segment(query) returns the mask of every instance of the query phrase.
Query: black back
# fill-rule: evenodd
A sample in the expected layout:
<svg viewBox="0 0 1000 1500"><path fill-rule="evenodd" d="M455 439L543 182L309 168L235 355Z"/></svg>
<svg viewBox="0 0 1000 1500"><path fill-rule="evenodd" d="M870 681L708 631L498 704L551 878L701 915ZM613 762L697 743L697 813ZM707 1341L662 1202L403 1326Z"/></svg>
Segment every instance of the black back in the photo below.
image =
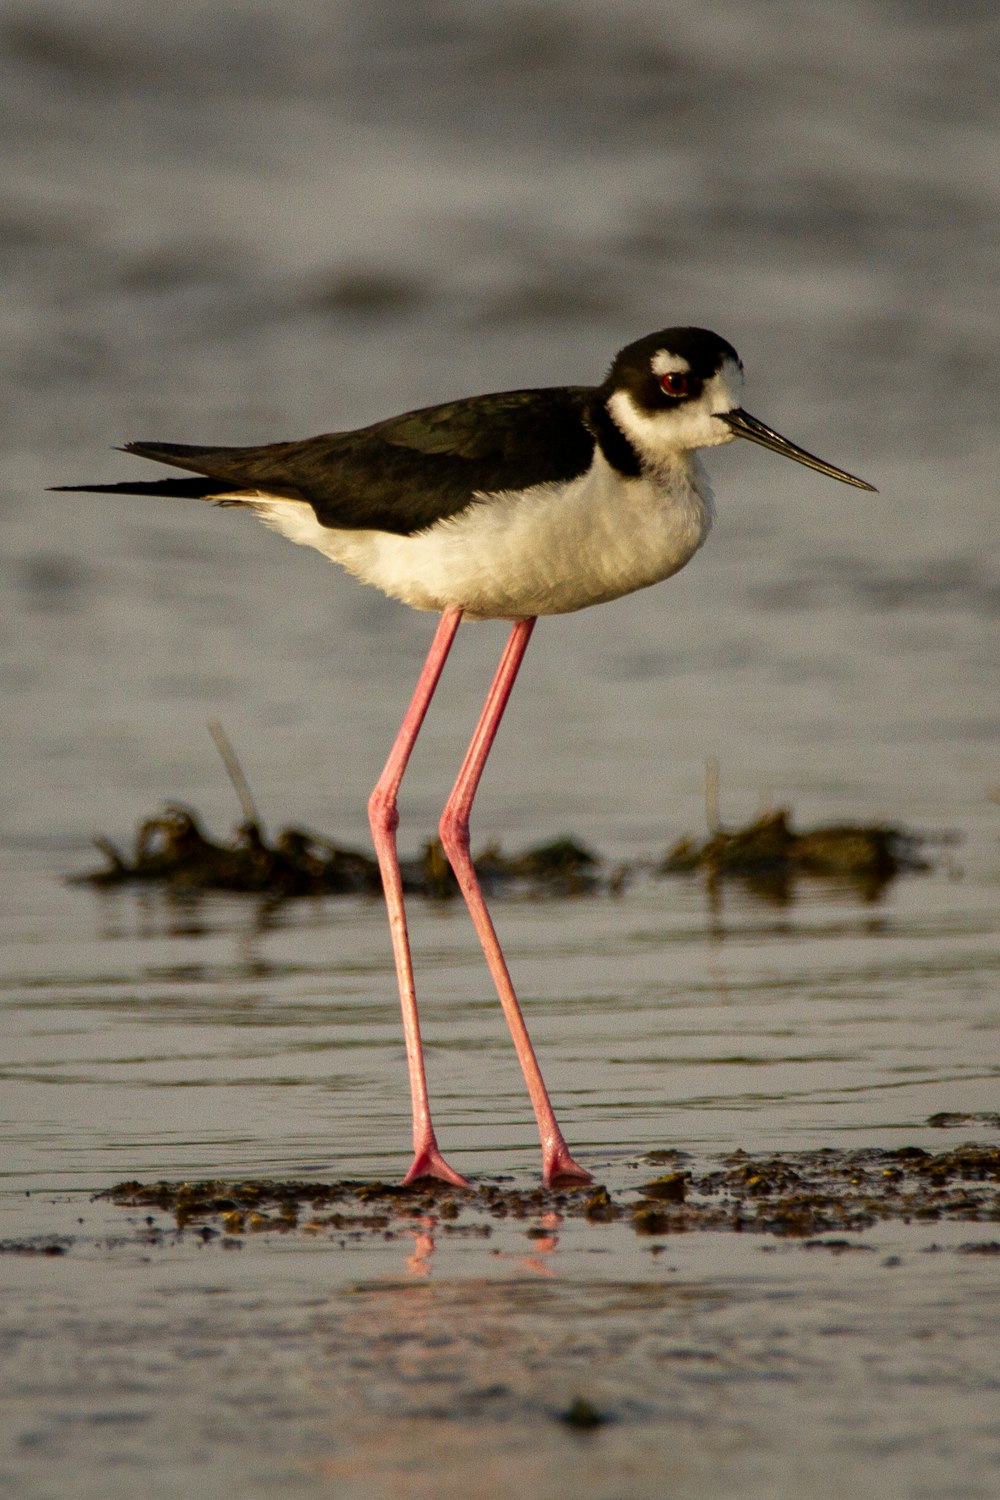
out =
<svg viewBox="0 0 1000 1500"><path fill-rule="evenodd" d="M205 499L216 493L260 492L308 501L321 524L338 529L375 529L403 535L412 534L468 507L474 495L553 481L567 481L586 471L592 461L595 439L584 423L593 388L571 387L508 392L469 398L400 415L364 429L257 447L217 448L142 442L127 444L127 451L205 476L211 483L201 488Z"/></svg>

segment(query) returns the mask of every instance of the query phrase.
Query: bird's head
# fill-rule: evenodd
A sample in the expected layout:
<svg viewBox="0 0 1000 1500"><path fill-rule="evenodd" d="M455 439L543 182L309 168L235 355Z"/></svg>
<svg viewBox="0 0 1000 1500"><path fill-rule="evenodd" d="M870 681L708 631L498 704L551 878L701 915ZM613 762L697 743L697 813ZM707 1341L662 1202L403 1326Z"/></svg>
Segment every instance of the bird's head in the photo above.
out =
<svg viewBox="0 0 1000 1500"><path fill-rule="evenodd" d="M812 455L747 413L740 405L744 368L734 348L716 334L700 328L683 327L664 330L644 337L619 352L598 395L612 422L635 452L642 466L653 470L671 467L697 449L719 445L743 437L829 476L862 489L874 490L870 484Z"/></svg>

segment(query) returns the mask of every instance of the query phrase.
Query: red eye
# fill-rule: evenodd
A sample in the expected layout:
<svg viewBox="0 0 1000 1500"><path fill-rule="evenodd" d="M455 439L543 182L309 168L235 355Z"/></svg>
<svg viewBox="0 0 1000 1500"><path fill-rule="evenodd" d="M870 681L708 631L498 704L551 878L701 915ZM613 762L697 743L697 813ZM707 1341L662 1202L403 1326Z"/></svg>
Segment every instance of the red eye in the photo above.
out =
<svg viewBox="0 0 1000 1500"><path fill-rule="evenodd" d="M662 375L660 381L661 388L666 395L673 397L681 397L687 394L688 390L689 378L687 372L673 371Z"/></svg>

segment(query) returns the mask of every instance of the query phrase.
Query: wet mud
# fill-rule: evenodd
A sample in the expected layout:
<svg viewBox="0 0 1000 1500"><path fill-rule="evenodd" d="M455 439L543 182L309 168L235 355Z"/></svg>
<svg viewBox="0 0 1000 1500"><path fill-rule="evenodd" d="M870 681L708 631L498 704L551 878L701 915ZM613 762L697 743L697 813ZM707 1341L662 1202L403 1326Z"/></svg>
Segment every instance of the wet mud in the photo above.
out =
<svg viewBox="0 0 1000 1500"><path fill-rule="evenodd" d="M445 1233L488 1238L497 1222L515 1218L539 1225L538 1234L550 1234L553 1225L571 1218L592 1224L625 1223L639 1236L657 1237L704 1230L760 1234L808 1240L832 1233L859 1232L884 1221L929 1222L941 1220L1000 1223L1000 1146L966 1143L936 1154L917 1147L844 1151L829 1149L758 1156L741 1151L696 1165L680 1150L652 1151L638 1164L652 1174L634 1188L613 1194L600 1184L571 1189L515 1188L494 1180L463 1191L429 1179L409 1186L350 1180L323 1183L289 1180L122 1183L97 1196L125 1208L146 1210L146 1229L155 1238L163 1233L154 1215L169 1213L177 1230L190 1230L209 1240L239 1242L244 1236L265 1231L306 1234L335 1240L373 1235L392 1237L418 1220Z"/></svg>

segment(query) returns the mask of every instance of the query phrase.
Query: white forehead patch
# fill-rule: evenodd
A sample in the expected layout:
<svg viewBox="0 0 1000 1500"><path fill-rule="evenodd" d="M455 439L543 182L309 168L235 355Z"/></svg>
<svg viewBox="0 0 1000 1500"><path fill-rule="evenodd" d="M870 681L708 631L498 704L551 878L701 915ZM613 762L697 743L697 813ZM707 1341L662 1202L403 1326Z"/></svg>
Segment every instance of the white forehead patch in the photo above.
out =
<svg viewBox="0 0 1000 1500"><path fill-rule="evenodd" d="M656 375L661 376L671 373L690 373L691 368L688 360L679 354L673 353L664 348L655 352L651 361L651 369Z"/></svg>
<svg viewBox="0 0 1000 1500"><path fill-rule="evenodd" d="M662 376L669 373L690 373L691 368L688 360L684 357L661 348L654 354L651 363L652 371L657 375Z"/></svg>
<svg viewBox="0 0 1000 1500"><path fill-rule="evenodd" d="M723 359L720 369L706 384L704 394L709 400L710 408L713 412L726 411L738 404L742 392L743 380L742 366L727 357Z"/></svg>

